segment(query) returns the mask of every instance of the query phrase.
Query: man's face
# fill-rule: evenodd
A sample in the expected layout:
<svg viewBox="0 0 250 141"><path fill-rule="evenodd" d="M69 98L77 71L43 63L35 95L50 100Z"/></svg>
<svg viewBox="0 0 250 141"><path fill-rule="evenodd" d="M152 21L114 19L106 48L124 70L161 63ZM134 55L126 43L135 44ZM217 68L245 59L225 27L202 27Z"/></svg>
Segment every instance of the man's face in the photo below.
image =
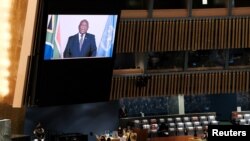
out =
<svg viewBox="0 0 250 141"><path fill-rule="evenodd" d="M87 32L88 28L88 23L86 21L82 21L79 26L79 33L84 34Z"/></svg>

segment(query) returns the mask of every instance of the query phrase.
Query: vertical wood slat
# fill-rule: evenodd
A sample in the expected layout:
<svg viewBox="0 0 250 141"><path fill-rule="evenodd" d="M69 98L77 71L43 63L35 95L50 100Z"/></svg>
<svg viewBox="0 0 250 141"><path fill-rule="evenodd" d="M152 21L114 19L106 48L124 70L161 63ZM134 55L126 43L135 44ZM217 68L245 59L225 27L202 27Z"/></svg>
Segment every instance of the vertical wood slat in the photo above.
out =
<svg viewBox="0 0 250 141"><path fill-rule="evenodd" d="M222 28L221 33L221 43L219 48L223 49L224 47L225 38L224 35L225 29L224 31L225 25L225 19L221 19L221 24Z"/></svg>
<svg viewBox="0 0 250 141"><path fill-rule="evenodd" d="M131 40L130 42L130 36L131 32L130 34L131 30L130 27L131 29L131 22L129 21L127 21L126 28L127 26L126 30L127 28L126 33L126 38L125 39L129 41L127 42L126 43L125 49L126 48L127 48L127 52L131 52L131 48L130 44Z"/></svg>
<svg viewBox="0 0 250 141"><path fill-rule="evenodd" d="M172 84L171 89L171 95L174 95L175 89L174 90L175 84L175 75L173 74L171 74L171 80Z"/></svg>
<svg viewBox="0 0 250 141"><path fill-rule="evenodd" d="M116 92L117 96L115 97L122 97L123 96L120 90L121 89L121 85L123 78L119 77L120 78L117 78L116 88L117 86Z"/></svg>
<svg viewBox="0 0 250 141"><path fill-rule="evenodd" d="M124 23L124 31L123 29L124 33L123 31L124 39L126 39L126 40L125 44L123 41L123 43L122 46L123 44L122 49L126 50L123 52L129 52L128 39L128 34L129 36L128 31L129 33L128 27L128 23L126 20Z"/></svg>
<svg viewBox="0 0 250 141"><path fill-rule="evenodd" d="M184 50L184 46L187 44L184 44L185 36L185 20L181 20L181 32L180 33L181 35L179 47L179 51L180 51Z"/></svg>
<svg viewBox="0 0 250 141"><path fill-rule="evenodd" d="M232 41L231 47L234 48L235 48L235 35L236 31L235 24L236 23L234 18L233 17L232 26L232 39L231 37Z"/></svg>
<svg viewBox="0 0 250 141"><path fill-rule="evenodd" d="M242 18L237 19L239 20L239 22L238 27L239 25L238 29L239 27L238 31L238 35L237 33L238 37L238 43L237 47L240 48L241 48L241 37L242 39L241 35L242 34L241 31L242 24L241 26L242 20Z"/></svg>
<svg viewBox="0 0 250 141"><path fill-rule="evenodd" d="M205 36L206 34L207 36L207 32L205 32L206 22L207 24L207 19L203 19L202 22L201 36L201 47L200 45L201 49L206 49L204 47L204 43L206 43L206 40L204 39L206 39Z"/></svg>
<svg viewBox="0 0 250 141"><path fill-rule="evenodd" d="M195 22L196 22L195 33L194 46L194 50L197 50L198 48L198 44L199 36L198 38L199 32L199 19L196 19Z"/></svg>
<svg viewBox="0 0 250 141"><path fill-rule="evenodd" d="M201 74L198 74L198 92L196 93L201 94L201 84L202 86L201 79Z"/></svg>
<svg viewBox="0 0 250 141"><path fill-rule="evenodd" d="M168 37L168 44L166 52L167 51L171 51L171 42L173 41L172 38L173 34L172 36L173 22L173 21L170 20L169 22L169 26Z"/></svg>
<svg viewBox="0 0 250 141"><path fill-rule="evenodd" d="M212 78L212 74L210 72L208 75L209 79L208 84L208 94L212 93L211 92L211 89L212 85L211 87Z"/></svg>
<svg viewBox="0 0 250 141"><path fill-rule="evenodd" d="M167 94L170 95L171 91L171 83L172 85L171 75L168 75L168 85L167 89L168 87Z"/></svg>
<svg viewBox="0 0 250 141"><path fill-rule="evenodd" d="M131 45L131 52L135 52L135 43L139 40L134 40L136 36L135 35L136 31L135 33L136 29L137 31L136 26L134 19L131 23L131 28L132 32L131 30L130 41L131 41L129 45L130 47Z"/></svg>
<svg viewBox="0 0 250 141"><path fill-rule="evenodd" d="M170 24L169 19L167 22L166 20L165 31L165 38L163 38L164 42L163 49L164 47L163 51L168 51L169 45L169 39L168 41L169 37L169 33L170 34L169 30L170 28Z"/></svg>
<svg viewBox="0 0 250 141"><path fill-rule="evenodd" d="M241 92L244 92L246 89L245 85L246 83L246 74L245 76L246 72L241 72Z"/></svg>
<svg viewBox="0 0 250 141"><path fill-rule="evenodd" d="M187 49L188 51L188 33L189 29L188 31L189 23L189 21L188 20L184 20L185 27L184 28L184 34L185 32L184 39L184 43L182 49L182 50L186 50Z"/></svg>
<svg viewBox="0 0 250 141"><path fill-rule="evenodd" d="M218 77L217 81L218 81L217 89L217 93L220 94L221 92L221 88L222 84L221 83L222 77L221 73L217 73L217 77Z"/></svg>
<svg viewBox="0 0 250 141"><path fill-rule="evenodd" d="M195 21L191 23L193 23L192 27L191 31L192 29L192 36L191 49L193 52L195 49L195 39L196 35L195 37L196 33L196 28L194 27L197 27L196 22L196 20L193 20Z"/></svg>
<svg viewBox="0 0 250 141"><path fill-rule="evenodd" d="M202 19L199 19L198 24L198 37L197 50L201 49L201 40L203 42L201 39L202 32L201 34L202 30Z"/></svg>
<svg viewBox="0 0 250 141"><path fill-rule="evenodd" d="M215 28L215 20L214 19L210 19L212 20L212 25L211 23L212 28L210 36L211 42L209 48L210 49L211 49L215 46L214 43L214 39L215 35L213 34L215 34L215 30L218 30L216 29Z"/></svg>
<svg viewBox="0 0 250 141"><path fill-rule="evenodd" d="M129 79L129 88L127 96L128 94L128 97L131 97L133 90L133 76L130 76Z"/></svg>
<svg viewBox="0 0 250 141"><path fill-rule="evenodd" d="M200 94L204 94L204 90L205 78L205 74L201 74L201 89Z"/></svg>
<svg viewBox="0 0 250 141"><path fill-rule="evenodd" d="M184 81L183 94L187 94L187 87L188 79L187 74L182 75L184 76Z"/></svg>
<svg viewBox="0 0 250 141"><path fill-rule="evenodd" d="M179 90L181 94L184 94L185 84L185 75L183 74L181 75L180 76L180 83L181 81L180 85Z"/></svg>
<svg viewBox="0 0 250 141"><path fill-rule="evenodd" d="M226 72L222 73L222 77L221 81L222 79L221 89L221 93L225 93L225 86L226 80L225 82L226 78L226 74L225 73Z"/></svg>
<svg viewBox="0 0 250 141"><path fill-rule="evenodd" d="M228 79L228 83L227 92L230 93L232 92L232 82L231 84L232 80L232 76L230 72L228 75L229 75Z"/></svg>
<svg viewBox="0 0 250 141"><path fill-rule="evenodd" d="M162 73L160 76L161 83L160 90L160 95L164 95L164 75Z"/></svg>
<svg viewBox="0 0 250 141"><path fill-rule="evenodd" d="M228 34L227 41L228 41L227 44L227 48L232 48L231 42L232 38L231 39L232 31L232 20L230 20L232 19L228 20L228 32L227 36Z"/></svg>
<svg viewBox="0 0 250 141"><path fill-rule="evenodd" d="M224 89L224 93L229 93L228 88L227 89L229 82L228 84L229 79L228 76L228 72L225 72L225 76Z"/></svg>
<svg viewBox="0 0 250 141"><path fill-rule="evenodd" d="M157 22L157 21L155 20L151 21L152 25L151 29L152 27L151 33L148 33L153 35L151 37L152 39L150 46L151 49L150 50L158 51L157 50L156 41L157 31L158 25L157 27Z"/></svg>
<svg viewBox="0 0 250 141"><path fill-rule="evenodd" d="M138 21L137 20L138 24L138 25L140 29L139 35L136 36L139 36L139 40L137 41L138 43L137 51L140 52L142 52L142 48L144 48L144 43L143 45L144 39L144 35L145 33L144 32L145 20L144 20L140 22Z"/></svg>
<svg viewBox="0 0 250 141"><path fill-rule="evenodd" d="M245 42L245 18L242 18L242 26L241 24L242 28L242 39L241 43L242 43L241 47L244 48L246 47Z"/></svg>
<svg viewBox="0 0 250 141"><path fill-rule="evenodd" d="M133 45L134 43L134 49L135 47L134 52L139 52L140 49L142 45L141 41L142 43L141 39L142 41L142 34L143 36L142 32L142 28L143 30L142 25L143 21L139 22L140 21L135 21L135 26L136 30L135 35L135 39Z"/></svg>
<svg viewBox="0 0 250 141"><path fill-rule="evenodd" d="M204 82L204 89L203 93L207 93L208 92L208 88L207 90L208 87L208 83L209 85L208 80L209 82L208 73L205 73Z"/></svg>
<svg viewBox="0 0 250 141"><path fill-rule="evenodd" d="M205 24L205 33L207 33L203 36L205 36L204 43L204 47L202 48L207 49L208 49L210 42L210 36L211 28L210 27L211 23L211 19L209 18L207 18Z"/></svg>
<svg viewBox="0 0 250 141"><path fill-rule="evenodd" d="M175 23L175 30L174 35L174 39L173 43L174 41L173 46L173 50L178 50L178 35L180 27L180 23L179 20L176 20Z"/></svg>
<svg viewBox="0 0 250 141"><path fill-rule="evenodd" d="M250 46L250 44L247 43L250 42L249 38L250 40L250 34L249 36L250 32L249 29L250 31L249 23L249 19L250 21L249 17L247 18L246 19L246 28L245 33L246 31L245 36L246 34L245 39L246 43L245 43L247 48L249 48Z"/></svg>
<svg viewBox="0 0 250 141"><path fill-rule="evenodd" d="M145 93L144 96L149 96L150 90L152 83L152 76L151 78L148 82L148 84L145 91L146 91L146 95Z"/></svg>
<svg viewBox="0 0 250 141"><path fill-rule="evenodd" d="M224 35L223 37L224 39L224 44L222 48L225 49L229 48L228 47L227 42L228 38L227 40L227 35L231 33L228 33L228 19L224 19L225 23L224 32L223 31Z"/></svg>
<svg viewBox="0 0 250 141"><path fill-rule="evenodd" d="M212 82L211 87L211 93L214 94L215 92L215 81L216 83L215 79L215 75L216 74L212 73L212 75L211 79L212 77L211 84Z"/></svg>
<svg viewBox="0 0 250 141"><path fill-rule="evenodd" d="M177 46L176 50L178 51L182 50L179 48L181 48L181 44L182 34L183 36L182 31L182 20L178 20L179 22L179 27L176 28L180 28L179 29L177 33L176 32L177 36L176 39L177 43L176 47Z"/></svg>
<svg viewBox="0 0 250 141"><path fill-rule="evenodd" d="M137 40L136 49L135 51L138 52L140 52L140 49L143 47L142 44L143 28L142 24L143 26L143 21L139 22L140 21L135 22L137 23L137 29L138 31L136 37L137 37L136 40Z"/></svg>
<svg viewBox="0 0 250 141"><path fill-rule="evenodd" d="M133 90L131 98L132 97L137 97L137 88L138 88L136 84L137 82L136 83L137 76L134 76L133 83L134 83L133 86Z"/></svg>
<svg viewBox="0 0 250 141"><path fill-rule="evenodd" d="M212 49L214 49L218 48L218 36L219 28L218 30L219 25L219 21L217 18L215 21L215 26L214 39L214 46L213 44Z"/></svg>
<svg viewBox="0 0 250 141"><path fill-rule="evenodd" d="M250 47L248 43L249 42L250 42L248 39L249 37L250 32L249 31L249 19L250 21L249 17L247 18L246 19L246 28L245 33L246 37L245 35L245 40L246 44L245 42L246 48L249 48Z"/></svg>
<svg viewBox="0 0 250 141"><path fill-rule="evenodd" d="M123 78L119 78L118 87L118 94L123 95L123 84L124 80L123 82L124 79Z"/></svg>
<svg viewBox="0 0 250 141"><path fill-rule="evenodd" d="M161 49L161 43L160 45L161 40L162 30L162 21L158 21L158 32L157 36L158 34L156 41L157 51L159 51L160 53Z"/></svg>
<svg viewBox="0 0 250 141"><path fill-rule="evenodd" d="M218 73L215 73L214 76L214 92L212 93L218 94L218 87L217 89L218 85Z"/></svg>
<svg viewBox="0 0 250 141"><path fill-rule="evenodd" d="M145 47L145 38L146 34L145 36L146 32L146 28L147 30L146 24L147 26L147 21L143 20L140 25L141 27L141 31L142 35L140 35L140 40L141 38L140 43L139 52L143 52Z"/></svg>
<svg viewBox="0 0 250 141"><path fill-rule="evenodd" d="M239 31L239 19L236 19L236 28L235 41L235 48L238 48L238 39L239 35L238 37Z"/></svg>
<svg viewBox="0 0 250 141"><path fill-rule="evenodd" d="M144 39L142 51L144 52L145 51L149 51L148 47L149 48L148 40L149 42L149 37L148 37L150 33L149 34L150 22L149 21L145 21L144 32Z"/></svg>
<svg viewBox="0 0 250 141"><path fill-rule="evenodd" d="M249 79L250 75L249 77L249 72L246 72L246 83L245 87L246 85L246 90L244 91L249 92L250 84L249 86L250 77Z"/></svg>
<svg viewBox="0 0 250 141"><path fill-rule="evenodd" d="M156 93L157 96L160 96L160 84L161 86L160 82L161 83L160 79L160 75L157 75L157 79L156 90L157 90Z"/></svg>
<svg viewBox="0 0 250 141"><path fill-rule="evenodd" d="M173 20L171 26L172 26L171 31L171 37L170 44L171 42L170 49L169 51L174 51L174 37L176 36L174 36L176 24L176 20Z"/></svg>
<svg viewBox="0 0 250 141"><path fill-rule="evenodd" d="M199 76L198 78L199 74L197 73L195 74L194 75L195 78L194 79L195 83L194 81L194 87L193 85L194 89L194 94L198 94L199 88Z"/></svg>
<svg viewBox="0 0 250 141"><path fill-rule="evenodd" d="M191 88L190 86L191 92L190 93L191 95L194 94L195 90L194 88L196 87L194 87L195 83L195 74L191 74Z"/></svg>
<svg viewBox="0 0 250 141"><path fill-rule="evenodd" d="M155 89L154 93L151 95L155 96L159 96L159 75L156 75L155 78L155 86L154 84Z"/></svg>
<svg viewBox="0 0 250 141"><path fill-rule="evenodd" d="M173 93L174 95L177 94L177 84L178 80L177 77L178 79L177 74L172 75L174 76L174 82L173 80L174 84Z"/></svg>
<svg viewBox="0 0 250 141"><path fill-rule="evenodd" d="M236 84L236 88L235 91L238 92L240 87L239 84L240 86L240 79L239 81L240 77L240 73L238 72L236 72L236 77L235 75L236 79L236 83L234 84Z"/></svg>
<svg viewBox="0 0 250 141"><path fill-rule="evenodd" d="M217 28L218 32L218 41L217 48L220 48L221 47L222 35L222 19L218 19L218 30Z"/></svg>
<svg viewBox="0 0 250 141"><path fill-rule="evenodd" d="M236 82L235 77L235 72L233 72L232 75L232 85L231 92L234 93L235 93L235 80Z"/></svg>
<svg viewBox="0 0 250 141"><path fill-rule="evenodd" d="M163 21L161 21L162 31L161 38L159 39L160 45L160 51L164 51L164 49L166 38L166 34L165 29L166 31L166 26L167 22Z"/></svg>
<svg viewBox="0 0 250 141"><path fill-rule="evenodd" d="M160 29L160 25L158 20L156 21L155 22L155 27L153 28L157 28L153 30L156 30L156 34L153 34L154 40L154 44L152 45L155 49L156 53L157 52L161 51L159 49L158 40L160 36L159 37Z"/></svg>

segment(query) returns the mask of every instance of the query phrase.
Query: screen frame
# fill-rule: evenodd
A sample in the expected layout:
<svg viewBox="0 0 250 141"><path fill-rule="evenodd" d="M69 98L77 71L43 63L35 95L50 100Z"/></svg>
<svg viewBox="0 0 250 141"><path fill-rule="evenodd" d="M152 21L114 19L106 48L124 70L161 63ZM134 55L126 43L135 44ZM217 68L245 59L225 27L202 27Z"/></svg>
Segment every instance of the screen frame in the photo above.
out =
<svg viewBox="0 0 250 141"><path fill-rule="evenodd" d="M50 30L47 29L45 43L43 52L44 56L44 60L70 59L79 59L100 58L104 58L108 57L112 58L114 51L114 42L117 35L116 32L117 28L116 28L118 21L118 15L112 14L66 14L48 14L47 26L50 25ZM85 36L85 42L94 40L93 46L95 46L96 50L96 56L90 56L86 57L82 56L72 57L65 57L64 52L70 37L76 39L74 35L79 34L79 24L83 19L87 20L89 25L88 24L87 36L94 37L89 39Z"/></svg>
<svg viewBox="0 0 250 141"><path fill-rule="evenodd" d="M118 28L120 17L120 10L116 0L98 1L100 0L73 0L74 2L66 0L40 0L39 2L37 14L36 28L34 34L33 46L29 64L30 64L26 82L26 88L25 92L27 97L24 101L28 101L29 105L45 106L60 105L87 103L109 101L110 97L111 86L113 70L115 56L117 41L117 36L115 36L114 42L113 53L112 57L103 57L97 58L97 57L85 59L80 58L66 59L44 60L44 47L46 39L47 21L49 14L90 15L117 15L117 21L115 35L118 35ZM78 81L79 81L87 85L84 86L78 85ZM87 1L88 6L83 9L81 5L85 5ZM98 86L94 89L90 89L90 85ZM95 97L99 93L103 93L99 97ZM86 91L80 89L85 87ZM56 88L54 90L53 88L54 83ZM50 78L51 76L55 76L55 78ZM75 88L76 90L69 91ZM58 91L59 88L63 90Z"/></svg>

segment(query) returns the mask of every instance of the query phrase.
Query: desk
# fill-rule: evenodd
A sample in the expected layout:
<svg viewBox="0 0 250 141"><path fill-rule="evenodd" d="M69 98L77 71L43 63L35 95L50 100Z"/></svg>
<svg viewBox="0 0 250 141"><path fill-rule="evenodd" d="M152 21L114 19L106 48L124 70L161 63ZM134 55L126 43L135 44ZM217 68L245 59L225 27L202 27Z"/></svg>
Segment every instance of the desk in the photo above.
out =
<svg viewBox="0 0 250 141"><path fill-rule="evenodd" d="M111 141L126 141L126 138L124 137L117 137L119 138L110 137ZM101 139L99 138L95 138L98 140L96 141L101 141ZM106 140L108 139L106 138L105 138Z"/></svg>
<svg viewBox="0 0 250 141"><path fill-rule="evenodd" d="M192 136L171 136L167 137L159 137L151 138L150 141L204 141L200 138L195 138Z"/></svg>

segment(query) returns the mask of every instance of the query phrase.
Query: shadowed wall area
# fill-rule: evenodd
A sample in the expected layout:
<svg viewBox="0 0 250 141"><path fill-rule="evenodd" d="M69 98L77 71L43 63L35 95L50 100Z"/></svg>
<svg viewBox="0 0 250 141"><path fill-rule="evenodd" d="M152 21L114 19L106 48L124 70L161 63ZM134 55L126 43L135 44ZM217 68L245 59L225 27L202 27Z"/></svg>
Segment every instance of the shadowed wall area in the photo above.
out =
<svg viewBox="0 0 250 141"><path fill-rule="evenodd" d="M44 127L46 131L47 135L59 135L71 133L75 133L88 134L88 141L94 141L96 140L94 135L98 134L98 135L102 134L107 130L112 131L117 129L119 124L118 115L118 110L119 106L117 100L112 102L93 103L89 104L81 104L66 106L40 107L35 107L27 108L26 115L24 130L24 133L28 135L32 135L33 130L38 121L40 121ZM94 134L93 136L90 135L91 131Z"/></svg>

